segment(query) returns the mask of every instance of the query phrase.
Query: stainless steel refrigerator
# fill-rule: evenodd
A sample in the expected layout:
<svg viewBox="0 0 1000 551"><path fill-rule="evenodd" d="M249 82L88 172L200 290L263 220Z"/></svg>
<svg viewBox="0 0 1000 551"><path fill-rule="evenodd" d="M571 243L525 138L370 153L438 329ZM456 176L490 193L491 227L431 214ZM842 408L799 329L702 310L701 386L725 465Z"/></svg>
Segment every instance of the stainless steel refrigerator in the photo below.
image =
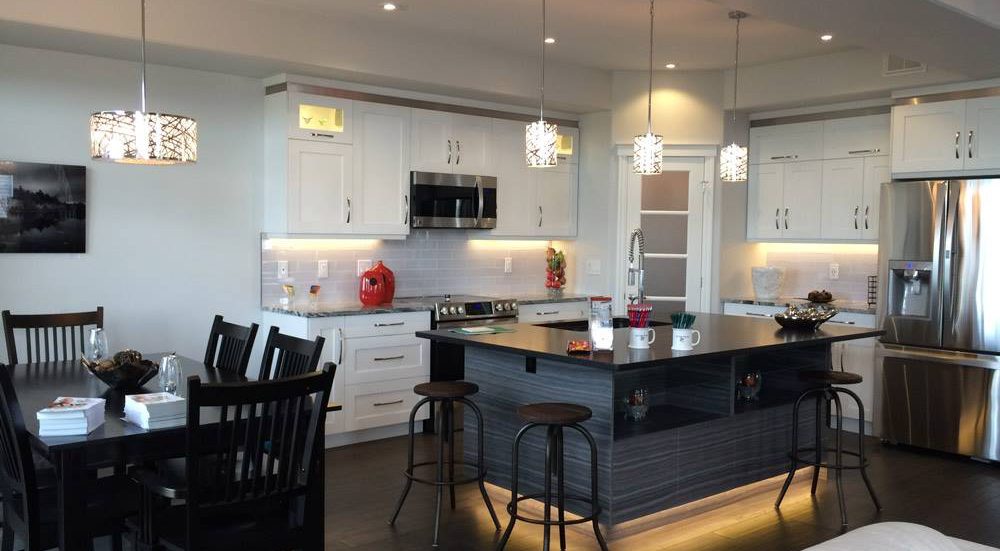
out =
<svg viewBox="0 0 1000 551"><path fill-rule="evenodd" d="M941 181L901 181L882 184L881 197L879 263L880 288L879 315L885 333L881 348L881 405L878 417L882 437L889 441L1000 461L1000 179L969 179Z"/></svg>

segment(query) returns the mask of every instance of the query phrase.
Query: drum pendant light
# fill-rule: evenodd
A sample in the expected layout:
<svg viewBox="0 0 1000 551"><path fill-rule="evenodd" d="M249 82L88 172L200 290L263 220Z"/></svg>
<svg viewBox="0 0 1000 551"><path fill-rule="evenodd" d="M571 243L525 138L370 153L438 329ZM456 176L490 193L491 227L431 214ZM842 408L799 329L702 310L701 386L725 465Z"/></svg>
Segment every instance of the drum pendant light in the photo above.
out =
<svg viewBox="0 0 1000 551"><path fill-rule="evenodd" d="M544 116L545 51L546 19L546 0L542 0L542 34L540 42L541 48L540 112L540 119L527 125L525 135L526 158L527 166L532 167L553 167L557 165L557 125L545 121Z"/></svg>
<svg viewBox="0 0 1000 551"><path fill-rule="evenodd" d="M720 174L722 181L731 182L743 182L747 180L748 162L748 151L746 147L740 147L735 137L733 143L723 148L720 155ZM732 130L735 134L739 67L740 37L740 21L749 15L740 11L731 11L728 18L736 20L736 47L734 77L734 93L732 111Z"/></svg>
<svg viewBox="0 0 1000 551"><path fill-rule="evenodd" d="M652 132L651 112L652 108L653 53L654 15L654 0L650 0L650 24L649 47L649 79L647 113L647 133L634 136L633 171L637 174L645 175L660 174L662 170L663 137Z"/></svg>
<svg viewBox="0 0 1000 551"><path fill-rule="evenodd" d="M160 165L197 162L197 122L190 117L146 111L145 0L140 0L141 29L140 52L140 94L139 111L118 110L93 113L90 119L91 152L92 158L122 163Z"/></svg>

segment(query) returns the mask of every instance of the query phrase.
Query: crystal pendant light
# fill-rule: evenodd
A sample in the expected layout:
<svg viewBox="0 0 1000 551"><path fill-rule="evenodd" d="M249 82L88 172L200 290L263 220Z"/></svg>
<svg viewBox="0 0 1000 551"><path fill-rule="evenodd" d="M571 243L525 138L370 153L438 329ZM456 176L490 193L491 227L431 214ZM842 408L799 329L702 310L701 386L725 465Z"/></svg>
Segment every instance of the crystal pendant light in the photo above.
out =
<svg viewBox="0 0 1000 551"><path fill-rule="evenodd" d="M197 162L197 122L190 117L162 113L146 112L145 11L145 0L140 0L141 24L140 59L140 102L138 111L115 110L93 113L90 119L91 153L92 158L123 163L159 165Z"/></svg>
<svg viewBox="0 0 1000 551"><path fill-rule="evenodd" d="M748 160L748 151L746 147L741 147L734 137L734 142L721 150L720 159L720 175L722 180L728 182L742 182L747 180ZM739 11L731 11L728 16L736 21L736 47L734 77L734 93L732 111L732 131L736 133L736 118L739 62L740 32L740 23L742 19L748 17L746 13Z"/></svg>
<svg viewBox="0 0 1000 551"><path fill-rule="evenodd" d="M526 162L529 167L552 167L557 165L557 126L544 120L544 98L545 64L546 5L546 0L542 0L542 18L541 59L540 106L540 119L527 125L525 134Z"/></svg>
<svg viewBox="0 0 1000 551"><path fill-rule="evenodd" d="M634 136L633 171L637 174L647 175L654 174L660 174L662 170L663 139L661 135L657 135L652 132L651 112L652 106L653 56L654 0L650 0L650 24L649 47L649 80L647 114L647 133Z"/></svg>

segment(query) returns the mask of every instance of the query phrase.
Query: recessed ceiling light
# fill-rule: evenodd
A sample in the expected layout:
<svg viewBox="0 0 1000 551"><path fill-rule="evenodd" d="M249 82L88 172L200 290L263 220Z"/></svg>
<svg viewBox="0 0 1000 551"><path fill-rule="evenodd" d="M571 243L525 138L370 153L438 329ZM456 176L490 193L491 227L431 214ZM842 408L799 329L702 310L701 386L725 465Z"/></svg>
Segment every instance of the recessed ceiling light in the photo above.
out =
<svg viewBox="0 0 1000 551"><path fill-rule="evenodd" d="M554 44L556 41L556 39L552 37L548 37L544 39L544 43L549 44Z"/></svg>
<svg viewBox="0 0 1000 551"><path fill-rule="evenodd" d="M678 66L674 63L668 63L664 66L668 69L674 69Z"/></svg>
<svg viewBox="0 0 1000 551"><path fill-rule="evenodd" d="M389 2L382 4L382 9L386 11L393 11L397 10L397 5L393 3Z"/></svg>
<svg viewBox="0 0 1000 551"><path fill-rule="evenodd" d="M829 42L833 39L833 35L831 34L824 34L820 36L820 40L825 42Z"/></svg>

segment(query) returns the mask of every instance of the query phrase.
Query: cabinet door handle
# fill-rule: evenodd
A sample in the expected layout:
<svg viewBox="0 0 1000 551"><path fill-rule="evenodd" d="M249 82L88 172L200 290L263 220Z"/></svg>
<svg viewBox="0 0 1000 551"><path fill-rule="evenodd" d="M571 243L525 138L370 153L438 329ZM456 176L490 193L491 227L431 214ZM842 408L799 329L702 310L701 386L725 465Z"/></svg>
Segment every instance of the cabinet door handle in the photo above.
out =
<svg viewBox="0 0 1000 551"><path fill-rule="evenodd" d="M351 219L352 209L351 200L348 196L347 201L347 210L346 223L350 223Z"/></svg>
<svg viewBox="0 0 1000 551"><path fill-rule="evenodd" d="M404 212L403 223L404 225L408 224L409 218L409 200L408 195L403 195L404 203Z"/></svg>
<svg viewBox="0 0 1000 551"><path fill-rule="evenodd" d="M456 165L459 165L461 160L461 144L460 140L456 140Z"/></svg>
<svg viewBox="0 0 1000 551"><path fill-rule="evenodd" d="M451 164L452 158L452 141L449 139L447 142L448 151L447 156L447 164Z"/></svg>
<svg viewBox="0 0 1000 551"><path fill-rule="evenodd" d="M789 215L790 209L786 207L785 209L784 216L784 229L787 230L789 229Z"/></svg>
<svg viewBox="0 0 1000 551"><path fill-rule="evenodd" d="M344 332L342 328L338 328L339 342L340 342L339 349L338 360L337 364L339 368L343 363L343 359L345 344L345 339Z"/></svg>
<svg viewBox="0 0 1000 551"><path fill-rule="evenodd" d="M377 407L381 407L385 406L401 404L405 401L401 399L389 402L375 402L374 401L373 406Z"/></svg>
<svg viewBox="0 0 1000 551"><path fill-rule="evenodd" d="M538 222L538 228L542 227L543 219L543 211L542 206L538 206L539 215Z"/></svg>
<svg viewBox="0 0 1000 551"><path fill-rule="evenodd" d="M858 218L860 207L856 206L854 210L854 229L857 230L859 229Z"/></svg>
<svg viewBox="0 0 1000 551"><path fill-rule="evenodd" d="M766 314L751 312L745 312L745 315L750 316L759 317L763 317L770 318L774 316L771 314Z"/></svg>
<svg viewBox="0 0 1000 551"><path fill-rule="evenodd" d="M556 315L560 313L560 311L545 311L543 312L536 312L536 316L552 315Z"/></svg>
<svg viewBox="0 0 1000 551"><path fill-rule="evenodd" d="M396 355L398 356L384 357L377 357L373 358L373 361L387 361L400 360L405 358L405 355Z"/></svg>
<svg viewBox="0 0 1000 551"><path fill-rule="evenodd" d="M384 327L401 326L405 325L405 322L399 322L385 323L379 322L374 324L374 327Z"/></svg>
<svg viewBox="0 0 1000 551"><path fill-rule="evenodd" d="M780 207L776 208L774 222L775 220L775 226L776 230L780 230L780 225L779 221L780 217Z"/></svg>
<svg viewBox="0 0 1000 551"><path fill-rule="evenodd" d="M971 159L973 158L973 146L974 134L974 130L970 130L968 138L968 158Z"/></svg>
<svg viewBox="0 0 1000 551"><path fill-rule="evenodd" d="M799 155L782 155L780 156L773 156L769 158L772 160L793 159L797 159Z"/></svg>
<svg viewBox="0 0 1000 551"><path fill-rule="evenodd" d="M959 145L961 133L961 131L957 131L955 134L955 157L956 159L960 159L959 149Z"/></svg>
<svg viewBox="0 0 1000 551"><path fill-rule="evenodd" d="M866 205L864 213L864 229L867 230L869 229L869 213L870 205Z"/></svg>
<svg viewBox="0 0 1000 551"><path fill-rule="evenodd" d="M858 150L848 151L848 155L867 154L874 154L879 152L881 150L878 148L874 148L872 149Z"/></svg>
<svg viewBox="0 0 1000 551"><path fill-rule="evenodd" d="M312 132L311 135L313 137L335 138L336 138L336 136L332 134L324 133Z"/></svg>

